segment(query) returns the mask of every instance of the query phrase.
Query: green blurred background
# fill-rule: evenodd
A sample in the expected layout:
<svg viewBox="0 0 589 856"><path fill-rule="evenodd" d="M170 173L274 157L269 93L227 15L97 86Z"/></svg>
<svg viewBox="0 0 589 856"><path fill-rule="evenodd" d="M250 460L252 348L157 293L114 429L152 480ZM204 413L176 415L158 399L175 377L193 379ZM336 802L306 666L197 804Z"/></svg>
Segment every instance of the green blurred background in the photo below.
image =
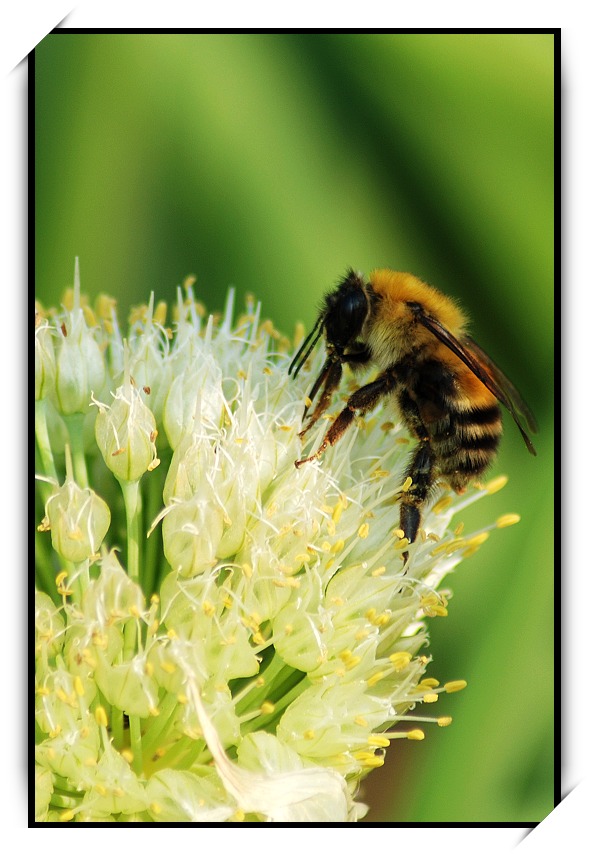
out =
<svg viewBox="0 0 589 856"><path fill-rule="evenodd" d="M35 293L44 304L56 304L73 277L74 257L80 256L82 288L92 299L103 290L117 297L121 316L155 290L156 298L174 300L176 287L187 274L197 274L197 294L211 310L221 309L228 285L236 285L239 303L250 291L263 301L263 314L289 335L297 319L312 324L320 297L350 265L367 272L375 266L409 270L459 299L470 314L475 337L514 380L535 411L541 430L533 460L510 421L495 474L507 471L511 480L502 492L479 503L464 519L471 528L505 512L521 513L521 524L498 532L448 581L454 593L448 618L431 621L431 674L442 680L467 678L469 689L424 712L454 716L451 728L428 727L425 742L395 741L384 767L368 776L363 796L372 807L366 822L526 824L541 821L554 806L553 356L555 45L552 34L253 33L249 34L80 34L64 32L47 36L35 49Z"/></svg>

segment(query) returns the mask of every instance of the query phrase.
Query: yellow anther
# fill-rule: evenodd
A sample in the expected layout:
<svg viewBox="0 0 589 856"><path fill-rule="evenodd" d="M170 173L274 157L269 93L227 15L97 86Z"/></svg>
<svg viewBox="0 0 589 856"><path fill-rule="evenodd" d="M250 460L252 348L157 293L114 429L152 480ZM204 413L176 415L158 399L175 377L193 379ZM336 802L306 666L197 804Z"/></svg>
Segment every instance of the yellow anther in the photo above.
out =
<svg viewBox="0 0 589 856"><path fill-rule="evenodd" d="M98 725L102 727L107 727L108 723L107 715L104 706L97 706L95 713L95 718Z"/></svg>
<svg viewBox="0 0 589 856"><path fill-rule="evenodd" d="M485 531L471 537L467 539L466 544L470 547L479 546L485 542L489 537L490 532Z"/></svg>
<svg viewBox="0 0 589 856"><path fill-rule="evenodd" d="M83 696L85 693L84 685L79 675L74 678L74 689L76 693L79 697Z"/></svg>
<svg viewBox="0 0 589 856"><path fill-rule="evenodd" d="M386 571L386 566L382 565L372 571L371 574L372 577L378 577L383 575Z"/></svg>
<svg viewBox="0 0 589 856"><path fill-rule="evenodd" d="M439 697L437 693L428 693L424 694L423 699L424 703L436 703Z"/></svg>
<svg viewBox="0 0 589 856"><path fill-rule="evenodd" d="M244 561L241 566L243 573L248 580L251 579L251 578L253 574L253 570L252 566L248 563Z"/></svg>
<svg viewBox="0 0 589 856"><path fill-rule="evenodd" d="M309 729L305 731L304 731L302 737L306 740L313 740L315 737L315 733L313 729Z"/></svg>
<svg viewBox="0 0 589 856"><path fill-rule="evenodd" d="M403 538L399 540L393 545L395 550L399 550L398 551L406 549L409 545L410 543L408 539L407 538Z"/></svg>
<svg viewBox="0 0 589 856"><path fill-rule="evenodd" d="M157 802L154 802L150 804L149 809L151 813L157 815L161 813L162 812L162 808L161 807Z"/></svg>
<svg viewBox="0 0 589 856"><path fill-rule="evenodd" d="M172 661L162 661L161 666L162 670L168 674L174 674L177 668L176 664Z"/></svg>
<svg viewBox="0 0 589 856"><path fill-rule="evenodd" d="M153 676L154 672L154 667L153 663L149 662L146 662L144 668L145 674L149 677Z"/></svg>
<svg viewBox="0 0 589 856"><path fill-rule="evenodd" d="M371 477L375 479L381 478L385 478L389 476L390 472L386 470L380 468L376 468L371 474Z"/></svg>
<svg viewBox="0 0 589 856"><path fill-rule="evenodd" d="M74 818L75 814L73 810L69 809L60 814L59 817L60 822L68 822Z"/></svg>
<svg viewBox="0 0 589 856"><path fill-rule="evenodd" d="M464 522L460 522L456 527L454 530L454 535L459 537L462 533L464 529Z"/></svg>
<svg viewBox="0 0 589 856"><path fill-rule="evenodd" d="M493 479L487 484L485 485L484 490L489 494L493 494L499 491L506 485L508 481L508 477L504 474Z"/></svg>
<svg viewBox="0 0 589 856"><path fill-rule="evenodd" d="M401 671L407 667L411 661L412 658L410 653L405 651L401 651L397 652L394 652L388 657L396 671Z"/></svg>
<svg viewBox="0 0 589 856"><path fill-rule="evenodd" d="M120 754L127 763L131 764L133 760L134 756L132 751L127 748L125 748L120 751Z"/></svg>
<svg viewBox="0 0 589 856"><path fill-rule="evenodd" d="M460 538L456 538L446 545L445 550L446 554L450 555L456 551L461 548L466 547L466 543L464 539Z"/></svg>
<svg viewBox="0 0 589 856"><path fill-rule="evenodd" d="M104 294L99 294L94 303L96 312L99 317L104 320L110 320L114 309L116 305L116 301L112 298Z"/></svg>
<svg viewBox="0 0 589 856"><path fill-rule="evenodd" d="M436 605L429 606L424 609L424 611L430 618L437 617L444 617L448 615L448 611L446 607L445 607L440 604L434 604Z"/></svg>
<svg viewBox="0 0 589 856"><path fill-rule="evenodd" d="M263 714L271 714L275 711L275 706L272 702L268 701L264 701L260 707L260 712Z"/></svg>
<svg viewBox="0 0 589 856"><path fill-rule="evenodd" d="M335 554L336 553L341 552L345 545L345 541L342 539L338 539L331 547L331 552Z"/></svg>
<svg viewBox="0 0 589 856"><path fill-rule="evenodd" d="M159 301L155 309L153 314L153 318L154 322L164 327L166 321L167 309L167 305L165 301Z"/></svg>
<svg viewBox="0 0 589 856"><path fill-rule="evenodd" d="M181 692L177 694L177 700L179 704L183 705L187 704L188 700L188 697L183 693Z"/></svg>
<svg viewBox="0 0 589 856"><path fill-rule="evenodd" d="M381 755L367 754L366 758L359 759L361 762L363 767L370 768L377 768L383 766L385 761L384 757Z"/></svg>
<svg viewBox="0 0 589 856"><path fill-rule="evenodd" d="M212 617L215 613L215 606L212 602L205 600L202 604L202 612L208 617Z"/></svg>
<svg viewBox="0 0 589 856"><path fill-rule="evenodd" d="M160 711L158 707L150 707L148 710L149 715L155 717L159 716L160 715Z"/></svg>
<svg viewBox="0 0 589 856"><path fill-rule="evenodd" d="M519 522L521 518L519 514L512 513L510 514L505 514L501 516L497 519L496 524L497 528L504 528L515 524Z"/></svg>
<svg viewBox="0 0 589 856"><path fill-rule="evenodd" d="M300 587L300 581L298 578L290 577L285 578L275 579L274 578L273 583L276 587L279 587L295 589Z"/></svg>
<svg viewBox="0 0 589 856"><path fill-rule="evenodd" d="M439 543L436 547L432 548L431 553L432 556L436 556L441 554L445 552L448 546L449 545L445 542L441 542L443 543Z"/></svg>
<svg viewBox="0 0 589 856"><path fill-rule="evenodd" d="M467 682L464 680L454 680L456 681L451 681L444 684L444 688L447 693L451 693L460 691L467 686Z"/></svg>
<svg viewBox="0 0 589 856"><path fill-rule="evenodd" d="M97 326L97 320L95 315L92 309L88 305L84 305L82 308L84 319L88 327L92 327Z"/></svg>
<svg viewBox="0 0 589 856"><path fill-rule="evenodd" d="M444 717L439 717L437 721L438 726L443 727L449 726L450 725L452 721L452 717L450 716L442 716Z"/></svg>
<svg viewBox="0 0 589 856"><path fill-rule="evenodd" d="M412 740L424 740L425 736L424 732L420 729L414 729L414 730L407 732L407 739Z"/></svg>
<svg viewBox="0 0 589 856"><path fill-rule="evenodd" d="M390 739L384 735L378 734L371 734L368 738L368 744L375 747L380 748L387 748L390 744Z"/></svg>
<svg viewBox="0 0 589 856"><path fill-rule="evenodd" d="M367 679L367 686L371 687L378 683L382 679L386 676L386 672L380 671L371 676L371 677Z"/></svg>
<svg viewBox="0 0 589 856"><path fill-rule="evenodd" d="M397 538L402 539L405 537L405 533L403 529L398 528L393 530L393 533Z"/></svg>
<svg viewBox="0 0 589 856"><path fill-rule="evenodd" d="M423 679L419 684L418 689L429 688L434 688L438 687L441 683L437 679L432 677L428 677Z"/></svg>
<svg viewBox="0 0 589 856"><path fill-rule="evenodd" d="M409 475L405 480L401 488L401 492L407 492L411 486L413 482L412 478Z"/></svg>
<svg viewBox="0 0 589 856"><path fill-rule="evenodd" d="M365 717L361 715L358 715L354 717L354 722L361 727L366 727L368 726L368 722Z"/></svg>
<svg viewBox="0 0 589 856"><path fill-rule="evenodd" d="M363 523L358 530L358 536L362 539L366 539L368 536L369 532L369 528L370 528L368 523Z"/></svg>
<svg viewBox="0 0 589 856"><path fill-rule="evenodd" d="M439 514L444 511L448 509L452 503L452 497L447 495L442 497L432 508L432 510L435 514Z"/></svg>
<svg viewBox="0 0 589 856"><path fill-rule="evenodd" d="M382 431L387 431L391 430L395 427L395 423L390 421L385 421L387 422L382 423L380 427Z"/></svg>
<svg viewBox="0 0 589 856"><path fill-rule="evenodd" d="M235 822L243 822L245 819L245 812L241 809L237 809L239 810L236 810L231 819Z"/></svg>
<svg viewBox="0 0 589 856"><path fill-rule="evenodd" d="M57 574L55 578L55 582L57 587L61 586L61 585L67 577L68 575L68 571L66 570L62 570Z"/></svg>
<svg viewBox="0 0 589 856"><path fill-rule="evenodd" d="M339 522L339 520L344 510L346 510L348 506L348 502L347 497L341 495L335 507L332 517L335 523Z"/></svg>

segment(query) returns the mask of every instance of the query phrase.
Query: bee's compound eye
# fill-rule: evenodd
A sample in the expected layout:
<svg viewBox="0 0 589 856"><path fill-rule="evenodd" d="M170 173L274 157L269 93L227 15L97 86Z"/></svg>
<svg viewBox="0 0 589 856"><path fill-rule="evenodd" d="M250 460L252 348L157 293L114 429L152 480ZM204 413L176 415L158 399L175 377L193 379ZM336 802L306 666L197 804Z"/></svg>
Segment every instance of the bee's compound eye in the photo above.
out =
<svg viewBox="0 0 589 856"><path fill-rule="evenodd" d="M328 301L328 309L325 320L325 325L327 340L334 345L343 349L350 343L357 339L361 331L368 312L368 300L364 290L358 283L345 280L331 296Z"/></svg>

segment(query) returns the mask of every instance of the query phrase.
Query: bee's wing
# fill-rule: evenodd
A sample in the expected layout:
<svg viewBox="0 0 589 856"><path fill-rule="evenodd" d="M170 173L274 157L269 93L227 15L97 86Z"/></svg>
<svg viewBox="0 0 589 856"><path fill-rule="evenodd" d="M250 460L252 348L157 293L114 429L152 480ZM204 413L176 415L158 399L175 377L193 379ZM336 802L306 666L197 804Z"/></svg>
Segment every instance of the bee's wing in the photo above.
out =
<svg viewBox="0 0 589 856"><path fill-rule="evenodd" d="M536 421L530 409L512 383L494 363L481 347L470 338L466 336L459 340L452 334L436 319L424 313L419 313L418 320L462 360L475 375L509 411L520 431L530 453L536 455L535 449L522 423L522 419L526 424L529 431L535 433L537 429Z"/></svg>

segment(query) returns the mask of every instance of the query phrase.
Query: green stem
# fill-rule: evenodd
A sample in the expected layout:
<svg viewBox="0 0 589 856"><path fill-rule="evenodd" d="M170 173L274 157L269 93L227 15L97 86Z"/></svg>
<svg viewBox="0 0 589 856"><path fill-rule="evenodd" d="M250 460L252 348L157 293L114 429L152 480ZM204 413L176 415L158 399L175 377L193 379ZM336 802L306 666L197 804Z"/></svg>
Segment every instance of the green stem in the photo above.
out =
<svg viewBox="0 0 589 856"><path fill-rule="evenodd" d="M56 554L50 549L49 533L42 533L35 531L35 564L36 582L39 589L50 595L56 604L60 604L60 598L56 595L55 578L58 569L52 564Z"/></svg>
<svg viewBox="0 0 589 856"><path fill-rule="evenodd" d="M132 580L140 585L140 538L142 511L141 494L139 487L139 480L131 482L119 481L123 495L125 507L127 528L127 573Z"/></svg>
<svg viewBox="0 0 589 856"><path fill-rule="evenodd" d="M128 482L120 480L120 484L125 505L127 529L127 571L130 579L139 584L140 580L140 551L141 513L141 493L139 487L139 481ZM143 762L143 753L141 739L141 724L140 717L136 715L129 715L130 748L133 754L132 768L137 773L142 772ZM132 659L136 652L137 647L138 629L135 619L130 619L126 624L124 631L124 638L123 661L128 662Z"/></svg>
<svg viewBox="0 0 589 856"><path fill-rule="evenodd" d="M141 721L139 716L135 715L129 716L130 740L130 747L133 754L132 768L136 774L141 774L143 767L143 751L141 739Z"/></svg>
<svg viewBox="0 0 589 856"><path fill-rule="evenodd" d="M89 569L89 560L87 559L81 562L74 564L74 573L69 575L75 577L72 584L74 595L74 602L80 604L82 603L83 595L87 588L90 582Z"/></svg>
<svg viewBox="0 0 589 856"><path fill-rule="evenodd" d="M45 475L53 479L57 484L58 479L56 470L48 431L46 410L47 404L45 398L35 402L35 433L38 447Z"/></svg>
<svg viewBox="0 0 589 856"><path fill-rule="evenodd" d="M113 745L119 750L124 749L124 726L123 711L115 706L112 706L111 711L111 717L110 721L111 731L113 738Z"/></svg>
<svg viewBox="0 0 589 856"><path fill-rule="evenodd" d="M162 558L161 523L154 530L146 541L142 567L142 575L143 591L148 599L159 585L163 562ZM163 477L166 471L161 465L148 474L146 513L146 520L148 527L156 517L162 506Z"/></svg>
<svg viewBox="0 0 589 856"><path fill-rule="evenodd" d="M76 413L64 417L66 422L70 439L75 480L78 485L83 488L88 488L88 475L84 450L83 437L84 414Z"/></svg>
<svg viewBox="0 0 589 856"><path fill-rule="evenodd" d="M178 704L176 696L172 693L167 693L159 705L159 715L149 719L145 728L143 739L143 748L147 755L153 755L161 741L161 736L173 720L173 715Z"/></svg>

